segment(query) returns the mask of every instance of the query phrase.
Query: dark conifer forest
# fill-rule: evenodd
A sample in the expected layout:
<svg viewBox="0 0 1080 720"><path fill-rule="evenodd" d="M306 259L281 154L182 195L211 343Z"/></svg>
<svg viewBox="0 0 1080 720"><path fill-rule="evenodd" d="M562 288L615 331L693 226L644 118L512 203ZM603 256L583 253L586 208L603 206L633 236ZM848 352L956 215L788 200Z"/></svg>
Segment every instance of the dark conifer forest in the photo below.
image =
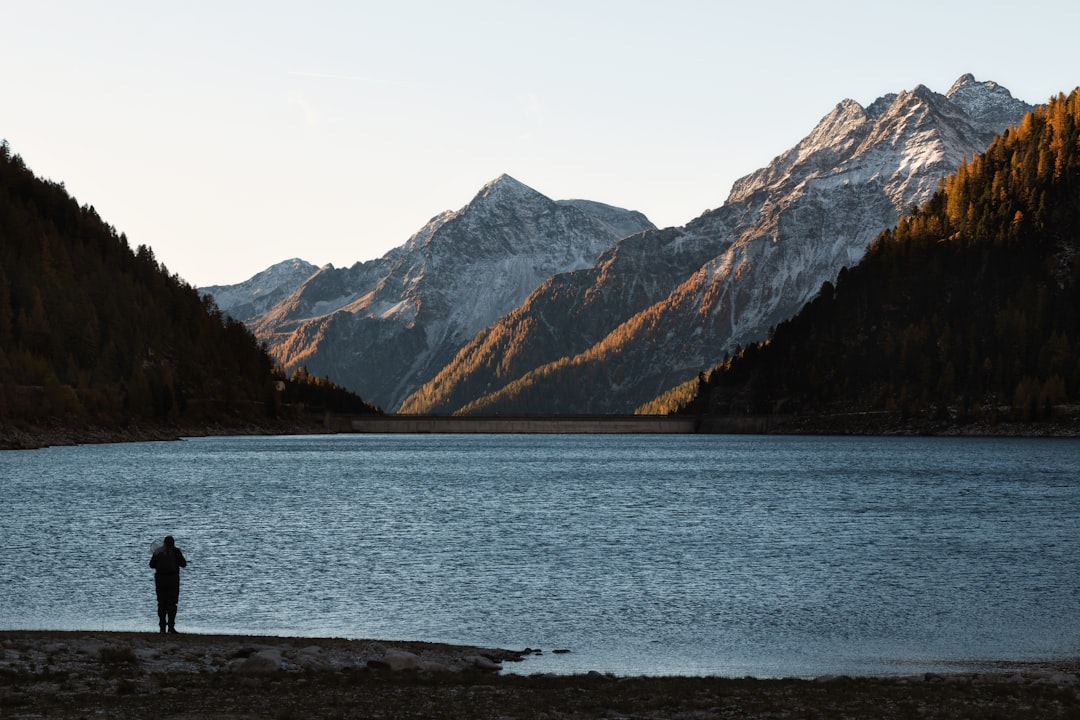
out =
<svg viewBox="0 0 1080 720"><path fill-rule="evenodd" d="M330 382L303 374L287 379L277 373L267 353L241 323L223 315L211 301L160 263L146 244L131 250L127 238L101 219L92 206L77 204L62 184L38 179L6 143L0 144L0 428L82 427L121 428L131 425L189 427L204 425L232 426L286 419L299 402L341 412L371 412L375 409Z"/></svg>
<svg viewBox="0 0 1080 720"><path fill-rule="evenodd" d="M1010 422L1033 423L1073 416L1080 399L1080 92L1056 97L995 140L985 153L964 164L922 208L913 208L894 229L881 233L858 266L846 269L794 318L776 327L769 340L746 348L692 384L681 412L715 415L821 415L833 413L891 413L908 420L927 420L953 424Z"/></svg>

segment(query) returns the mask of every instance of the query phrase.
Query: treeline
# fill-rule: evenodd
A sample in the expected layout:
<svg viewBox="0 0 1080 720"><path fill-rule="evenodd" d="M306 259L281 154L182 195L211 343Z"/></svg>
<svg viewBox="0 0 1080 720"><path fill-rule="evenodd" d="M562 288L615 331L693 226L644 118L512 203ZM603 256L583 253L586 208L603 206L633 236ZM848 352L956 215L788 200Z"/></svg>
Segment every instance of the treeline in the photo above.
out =
<svg viewBox="0 0 1080 720"><path fill-rule="evenodd" d="M303 406L306 412L340 414L382 414L381 409L368 403L352 392L325 377L318 377L310 374L305 365L295 369L284 384L283 399L290 404Z"/></svg>
<svg viewBox="0 0 1080 720"><path fill-rule="evenodd" d="M880 234L858 266L841 271L835 285L825 282L818 296L795 318L778 326L767 342L747 347L696 382L668 396L681 402L681 411L721 415L893 411L906 418L929 418L953 422L1044 419L1080 400L1080 93L1057 97L998 138L985 153L964 164L922 208L914 208L893 229Z"/></svg>
<svg viewBox="0 0 1080 720"><path fill-rule="evenodd" d="M244 325L223 315L213 302L158 262L148 245L131 250L127 238L101 219L92 206L80 206L60 183L38 179L4 141L0 146L0 421L11 425L118 426L139 422L183 424L216 423L231 425L277 417L287 399L278 383L287 381ZM312 379L299 378L316 388Z"/></svg>

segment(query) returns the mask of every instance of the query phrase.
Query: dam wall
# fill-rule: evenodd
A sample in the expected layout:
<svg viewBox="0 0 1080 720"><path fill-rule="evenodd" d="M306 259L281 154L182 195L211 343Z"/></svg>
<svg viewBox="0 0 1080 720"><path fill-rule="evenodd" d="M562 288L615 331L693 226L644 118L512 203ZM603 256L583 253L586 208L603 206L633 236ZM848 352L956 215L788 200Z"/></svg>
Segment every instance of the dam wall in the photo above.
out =
<svg viewBox="0 0 1080 720"><path fill-rule="evenodd" d="M339 419L334 423L336 431L346 433L448 433L471 434L688 434L696 432L697 419L671 416L565 417L473 417L421 416L366 416Z"/></svg>

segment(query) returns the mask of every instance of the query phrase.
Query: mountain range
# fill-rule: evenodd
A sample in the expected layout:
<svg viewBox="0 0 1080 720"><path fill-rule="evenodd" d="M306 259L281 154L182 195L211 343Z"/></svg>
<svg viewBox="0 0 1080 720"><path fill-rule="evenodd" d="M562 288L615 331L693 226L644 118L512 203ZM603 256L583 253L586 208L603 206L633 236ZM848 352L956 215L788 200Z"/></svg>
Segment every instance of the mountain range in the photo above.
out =
<svg viewBox="0 0 1080 720"><path fill-rule="evenodd" d="M327 376L383 408L397 408L406 397L445 366L475 334L515 308L547 277L593 265L598 255L622 238L654 227L643 214L584 200L553 201L505 174L486 185L463 209L440 213L402 245L378 259L339 269L327 265L310 274L294 291L264 314L243 318L287 370L304 365L313 374ZM273 293L252 278L242 299L220 305L225 312L246 314L233 308L258 308L256 301ZM265 276L277 280L302 263L290 260ZM211 291L216 300L236 298L235 287Z"/></svg>
<svg viewBox="0 0 1080 720"><path fill-rule="evenodd" d="M282 281L282 266L241 286L205 288L224 311L246 322L286 368L306 365L312 373L326 375L385 408L408 413L557 414L629 413L667 389L716 365L742 345L764 339L772 327L793 315L844 267L856 264L875 235L895 224L903 211L927 201L941 180L1033 108L1000 86L965 74L943 95L924 87L880 97L865 107L850 99L837 104L802 141L759 170L736 181L725 204L677 228L657 229L642 214L584 201L553 201L504 175L489 184L463 209L437 216L404 245L375 260L346 269L320 268L301 281L304 263L287 261L298 273Z"/></svg>
<svg viewBox="0 0 1080 720"><path fill-rule="evenodd" d="M765 343L750 345L708 373L655 401L654 412L682 411L695 415L706 430L872 433L1075 434L1080 412L1080 246L1076 230L1080 223L1080 91L1056 96L998 137L985 152L962 164L920 208L905 214L895 226L879 234L860 263L845 269L793 318L780 324Z"/></svg>

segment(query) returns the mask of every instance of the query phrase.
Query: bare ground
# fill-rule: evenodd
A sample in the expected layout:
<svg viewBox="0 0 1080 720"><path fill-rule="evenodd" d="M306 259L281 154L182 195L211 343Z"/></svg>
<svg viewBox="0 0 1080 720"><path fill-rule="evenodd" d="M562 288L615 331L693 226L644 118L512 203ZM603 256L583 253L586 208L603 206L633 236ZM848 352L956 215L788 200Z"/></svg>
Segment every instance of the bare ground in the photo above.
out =
<svg viewBox="0 0 1080 720"><path fill-rule="evenodd" d="M692 720L722 718L1080 718L1080 662L999 666L980 673L856 678L842 677L766 680L748 678L620 677L605 675L526 675L513 672L524 652L418 643L395 643L361 640L87 632L0 631L0 718L130 718L199 720L245 718L495 718L663 718Z"/></svg>

